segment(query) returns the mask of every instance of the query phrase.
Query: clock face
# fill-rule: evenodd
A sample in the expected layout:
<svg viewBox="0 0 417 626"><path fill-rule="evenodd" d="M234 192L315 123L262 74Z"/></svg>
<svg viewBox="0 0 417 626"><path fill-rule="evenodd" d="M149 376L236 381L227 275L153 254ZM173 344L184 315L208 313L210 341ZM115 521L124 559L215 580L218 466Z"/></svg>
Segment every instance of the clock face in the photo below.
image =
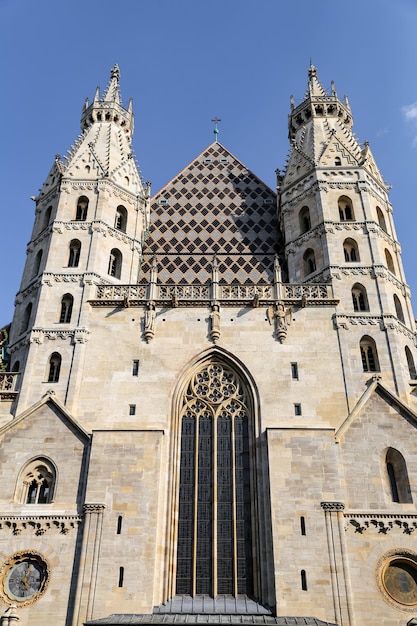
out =
<svg viewBox="0 0 417 626"><path fill-rule="evenodd" d="M35 602L43 593L47 586L49 578L49 572L47 564L43 557L38 553L31 551L19 552L10 556L1 568L0 576L2 591L1 595L8 599L22 606L27 606Z"/></svg>
<svg viewBox="0 0 417 626"><path fill-rule="evenodd" d="M37 560L25 559L13 566L10 570L6 580L6 588L8 592L14 599L19 600L29 598L36 594L41 588L45 576L45 572L42 566Z"/></svg>

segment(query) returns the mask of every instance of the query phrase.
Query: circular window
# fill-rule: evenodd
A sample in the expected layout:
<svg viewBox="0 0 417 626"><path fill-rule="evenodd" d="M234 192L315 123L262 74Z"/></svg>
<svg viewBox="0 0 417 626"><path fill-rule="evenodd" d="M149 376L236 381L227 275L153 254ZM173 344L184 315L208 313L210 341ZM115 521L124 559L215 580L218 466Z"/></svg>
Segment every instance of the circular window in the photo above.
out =
<svg viewBox="0 0 417 626"><path fill-rule="evenodd" d="M47 564L41 555L32 551L14 553L3 564L1 568L2 595L8 599L22 606L26 606L31 604L37 600L44 592L48 583L49 575Z"/></svg>
<svg viewBox="0 0 417 626"><path fill-rule="evenodd" d="M382 580L385 590L394 601L407 606L413 606L417 605L417 563L413 559L404 557L393 557L386 565L382 574Z"/></svg>

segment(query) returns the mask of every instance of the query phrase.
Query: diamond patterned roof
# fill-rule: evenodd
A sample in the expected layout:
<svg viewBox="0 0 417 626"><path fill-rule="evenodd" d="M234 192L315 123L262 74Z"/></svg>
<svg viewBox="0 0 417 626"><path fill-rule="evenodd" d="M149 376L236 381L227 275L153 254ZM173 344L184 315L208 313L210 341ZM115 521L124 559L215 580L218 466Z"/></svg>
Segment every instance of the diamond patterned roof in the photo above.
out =
<svg viewBox="0 0 417 626"><path fill-rule="evenodd" d="M148 282L152 258L156 256L158 271L158 282L163 284L208 283L211 278L213 256L217 255L219 282L224 284L241 283L272 283L274 259L280 240L277 216L275 193L219 143L213 143L153 197L151 207L151 224L149 234L144 244L144 252L139 282Z"/></svg>

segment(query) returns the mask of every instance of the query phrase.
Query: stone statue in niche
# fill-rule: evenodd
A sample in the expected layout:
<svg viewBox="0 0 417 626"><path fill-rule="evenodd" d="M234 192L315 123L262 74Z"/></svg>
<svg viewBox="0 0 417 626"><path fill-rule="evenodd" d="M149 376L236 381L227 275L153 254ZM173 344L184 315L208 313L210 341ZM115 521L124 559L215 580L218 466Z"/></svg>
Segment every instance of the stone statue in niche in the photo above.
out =
<svg viewBox="0 0 417 626"><path fill-rule="evenodd" d="M149 302L146 309L145 313L144 330L144 337L147 343L154 337L155 333L155 323L156 313L155 306L153 302Z"/></svg>
<svg viewBox="0 0 417 626"><path fill-rule="evenodd" d="M216 303L212 305L212 310L210 314L210 339L215 343L219 339L221 334L220 325L220 306Z"/></svg>
<svg viewBox="0 0 417 626"><path fill-rule="evenodd" d="M287 335L287 329L291 322L292 316L292 311L291 307L285 307L284 302L278 301L273 305L269 306L267 310L267 316L270 324L274 326L276 337L280 343L283 343Z"/></svg>

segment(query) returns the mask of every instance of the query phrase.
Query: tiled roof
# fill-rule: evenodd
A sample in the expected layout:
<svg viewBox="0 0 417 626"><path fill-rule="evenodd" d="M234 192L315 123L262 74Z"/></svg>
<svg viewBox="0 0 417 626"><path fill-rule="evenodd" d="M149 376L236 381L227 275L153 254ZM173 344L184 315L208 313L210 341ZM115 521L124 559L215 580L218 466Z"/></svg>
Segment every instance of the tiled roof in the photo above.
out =
<svg viewBox="0 0 417 626"><path fill-rule="evenodd" d="M163 284L208 283L211 277L213 257L217 258L220 284L241 283L272 283L274 260L280 242L275 193L219 143L213 143L157 194L152 200L150 232L144 243L144 255L139 282L148 282L152 257L156 257L158 272L158 282Z"/></svg>

